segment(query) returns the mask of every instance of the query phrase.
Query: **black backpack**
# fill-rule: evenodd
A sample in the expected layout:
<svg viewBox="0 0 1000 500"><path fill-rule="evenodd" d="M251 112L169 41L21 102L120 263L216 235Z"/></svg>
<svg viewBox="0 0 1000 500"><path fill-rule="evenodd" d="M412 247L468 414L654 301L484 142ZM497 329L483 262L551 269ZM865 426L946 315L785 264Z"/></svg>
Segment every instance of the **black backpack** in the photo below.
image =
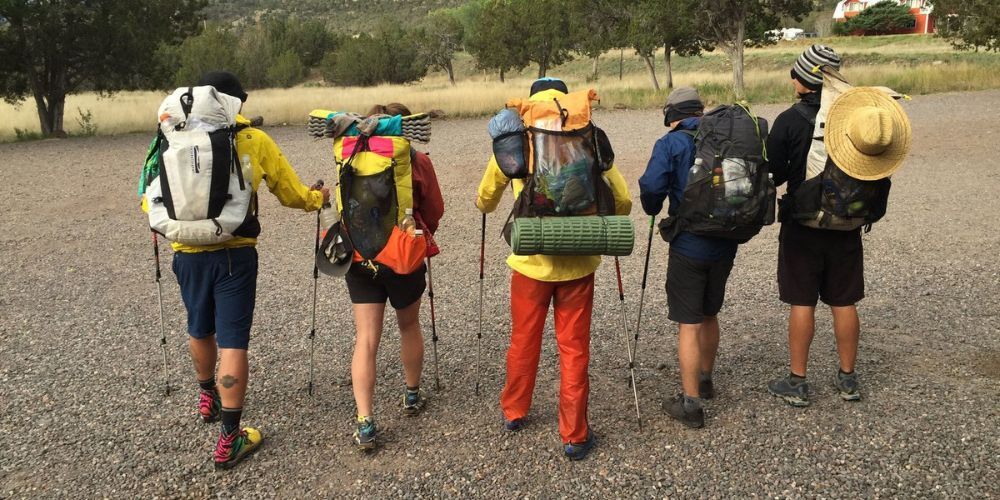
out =
<svg viewBox="0 0 1000 500"><path fill-rule="evenodd" d="M836 166L828 156L822 169L810 177L811 172L807 168L806 178L792 194L786 194L782 200L781 221L793 220L801 224L816 228L849 231L864 226L866 232L870 231L872 225L883 217L886 212L891 182L889 178L872 181L859 180L849 176ZM792 107L812 125L816 125L817 110L799 102ZM822 143L824 138L814 133L813 140Z"/></svg>
<svg viewBox="0 0 1000 500"><path fill-rule="evenodd" d="M735 240L740 243L746 243L765 226L774 223L776 189L767 168L765 145L769 122L753 115L747 107L736 104L719 107L702 117L695 139L697 151L695 161L689 173L682 202L676 215L668 217L659 223L661 235L669 243L683 230L697 235Z"/></svg>

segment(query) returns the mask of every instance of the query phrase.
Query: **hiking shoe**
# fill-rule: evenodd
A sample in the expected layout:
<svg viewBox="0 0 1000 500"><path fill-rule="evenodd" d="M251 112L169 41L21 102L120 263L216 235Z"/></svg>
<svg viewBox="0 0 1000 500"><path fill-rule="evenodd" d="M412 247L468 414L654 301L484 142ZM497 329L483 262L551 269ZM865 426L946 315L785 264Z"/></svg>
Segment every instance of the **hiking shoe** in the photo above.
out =
<svg viewBox="0 0 1000 500"><path fill-rule="evenodd" d="M699 397L704 400L712 399L715 395L714 386L713 382L711 378L702 378L699 382Z"/></svg>
<svg viewBox="0 0 1000 500"><path fill-rule="evenodd" d="M424 408L427 400L422 391L411 391L407 390L404 395L402 412L407 416L417 416Z"/></svg>
<svg viewBox="0 0 1000 500"><path fill-rule="evenodd" d="M805 407L809 405L808 395L809 387L804 378L795 377L790 375L773 380L768 383L768 392L773 395L779 397L791 406L798 407Z"/></svg>
<svg viewBox="0 0 1000 500"><path fill-rule="evenodd" d="M376 433L377 429L373 417L358 417L356 430L353 435L354 442L361 450L365 451L374 449L376 445Z"/></svg>
<svg viewBox="0 0 1000 500"><path fill-rule="evenodd" d="M220 418L222 405L220 397L217 391L213 390L205 390L201 389L199 394L198 413L203 423L211 423L216 422Z"/></svg>
<svg viewBox="0 0 1000 500"><path fill-rule="evenodd" d="M516 432L520 430L525 426L526 422L524 418L516 418L518 419L508 420L504 419L504 430L511 432Z"/></svg>
<svg viewBox="0 0 1000 500"><path fill-rule="evenodd" d="M846 374L839 370L835 379L835 385L839 392L841 398L845 401L857 401L861 399L861 394L859 390L859 385L857 373Z"/></svg>
<svg viewBox="0 0 1000 500"><path fill-rule="evenodd" d="M569 443L565 445L564 452L566 457L573 461L583 460L596 445L596 440L592 431L588 428L586 440L582 443Z"/></svg>
<svg viewBox="0 0 1000 500"><path fill-rule="evenodd" d="M262 442L262 434L256 429L247 427L237 432L230 434L221 433L214 454L214 462L216 470L223 469L230 469L257 450L260 446Z"/></svg>
<svg viewBox="0 0 1000 500"><path fill-rule="evenodd" d="M691 398L686 398L682 393L665 401L662 406L664 411L673 418L690 428L700 428L704 426L704 411L699 402ZM686 403L686 399L691 401Z"/></svg>

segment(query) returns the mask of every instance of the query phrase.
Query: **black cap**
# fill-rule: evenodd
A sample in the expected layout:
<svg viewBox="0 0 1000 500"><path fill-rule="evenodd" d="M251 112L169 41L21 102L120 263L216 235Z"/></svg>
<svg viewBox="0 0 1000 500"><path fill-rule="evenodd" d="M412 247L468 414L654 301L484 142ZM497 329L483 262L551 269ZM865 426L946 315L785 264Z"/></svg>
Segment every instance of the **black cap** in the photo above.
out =
<svg viewBox="0 0 1000 500"><path fill-rule="evenodd" d="M237 77L233 73L225 71L211 71L202 75L197 84L199 86L209 85L214 87L218 91L240 99L244 103L248 96L244 90Z"/></svg>
<svg viewBox="0 0 1000 500"><path fill-rule="evenodd" d="M566 85L561 79L545 77L536 80L531 84L530 95L547 90L556 90L564 93L568 93L568 89Z"/></svg>

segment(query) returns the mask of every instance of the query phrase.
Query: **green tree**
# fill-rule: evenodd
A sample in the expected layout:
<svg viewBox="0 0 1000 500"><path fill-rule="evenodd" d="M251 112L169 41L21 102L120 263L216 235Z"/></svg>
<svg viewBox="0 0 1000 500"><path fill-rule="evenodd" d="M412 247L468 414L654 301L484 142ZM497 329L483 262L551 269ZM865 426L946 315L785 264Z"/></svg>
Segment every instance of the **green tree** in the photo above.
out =
<svg viewBox="0 0 1000 500"><path fill-rule="evenodd" d="M300 82L305 74L306 69L298 55L292 48L287 50L275 57L271 65L267 69L267 79L270 86L284 87L285 88L290 87Z"/></svg>
<svg viewBox="0 0 1000 500"><path fill-rule="evenodd" d="M672 54L691 56L699 54L703 49L709 47L709 43L701 37L700 32L695 23L699 2L695 0L620 0L621 9L627 16L624 38L644 61L655 89L660 90L655 68L655 53L661 46L664 50L665 82L668 88L673 88Z"/></svg>
<svg viewBox="0 0 1000 500"><path fill-rule="evenodd" d="M162 44L178 44L189 34L195 32L199 20L198 13L205 5L205 0L150 0L139 2L124 0L0 0L0 90L0 95L9 103L18 104L31 95L37 108L42 134L46 136L64 136L64 112L66 95L86 89L106 92L134 88L156 87L157 66L149 61Z"/></svg>
<svg viewBox="0 0 1000 500"><path fill-rule="evenodd" d="M441 9L430 13L419 28L414 33L414 38L417 42L421 55L425 62L434 68L447 72L450 82L454 87L455 81L453 64L454 54L462 49L464 34L464 27L455 9Z"/></svg>
<svg viewBox="0 0 1000 500"><path fill-rule="evenodd" d="M525 68L529 62L527 38L521 35L525 29L517 11L511 0L487 0L478 11L473 23L473 28L466 39L466 49L475 57L477 68L498 71L501 83L505 80L505 74L510 71L519 71Z"/></svg>
<svg viewBox="0 0 1000 500"><path fill-rule="evenodd" d="M171 80L174 87L195 84L203 73L213 70L225 70L239 74L242 79L241 83L247 84L236 55L237 38L232 32L219 28L211 27L200 34L188 38L174 50L167 52L173 59L162 63L174 69Z"/></svg>
<svg viewBox="0 0 1000 500"><path fill-rule="evenodd" d="M937 29L939 35L949 40L958 48L965 50L978 50L982 48L989 51L1000 51L1000 4L995 0L935 0L934 5L937 22Z"/></svg>
<svg viewBox="0 0 1000 500"><path fill-rule="evenodd" d="M312 68L318 65L326 53L335 50L339 41L337 36L330 32L322 22L314 20L299 21L291 18L288 22L286 43L288 48L295 51L304 66Z"/></svg>
<svg viewBox="0 0 1000 500"><path fill-rule="evenodd" d="M400 30L398 22L389 18L381 20L374 34L363 34L355 38L346 39L336 51L324 57L321 67L324 77L329 81L339 85L371 86L382 83L408 83L418 80L426 75L427 66L419 56L416 43L412 33Z"/></svg>
<svg viewBox="0 0 1000 500"><path fill-rule="evenodd" d="M913 26L915 22L915 17L911 12L908 4L901 5L894 2L885 1L870 6L857 15L838 25L835 29L841 34L860 32L866 35L880 35L889 34L896 31Z"/></svg>
<svg viewBox="0 0 1000 500"><path fill-rule="evenodd" d="M768 35L768 31L778 28L783 17L788 17L799 20L813 8L813 0L704 0L699 3L698 16L696 20L697 25L702 31L707 41L722 48L731 60L733 69L734 92L738 100L745 96L744 75L744 47L749 46L757 46L776 42L774 38Z"/></svg>
<svg viewBox="0 0 1000 500"><path fill-rule="evenodd" d="M545 77L550 68L560 65L573 59L574 39L567 2L560 0L515 0L515 9L521 25L520 33L523 38L529 61L538 64L538 78Z"/></svg>
<svg viewBox="0 0 1000 500"><path fill-rule="evenodd" d="M627 19L616 0L574 0L569 3L571 27L573 31L574 50L591 59L593 64L590 80L595 81L599 78L598 69L599 57L604 53L616 47L617 41L621 39L622 29Z"/></svg>

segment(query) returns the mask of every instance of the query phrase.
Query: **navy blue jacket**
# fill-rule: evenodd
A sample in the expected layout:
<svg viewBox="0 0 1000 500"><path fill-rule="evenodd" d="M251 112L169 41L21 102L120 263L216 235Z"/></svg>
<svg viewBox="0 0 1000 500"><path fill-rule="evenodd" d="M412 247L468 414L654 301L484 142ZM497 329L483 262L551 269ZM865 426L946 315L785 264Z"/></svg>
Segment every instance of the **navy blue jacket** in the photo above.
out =
<svg viewBox="0 0 1000 500"><path fill-rule="evenodd" d="M696 152L694 138L681 130L697 130L701 118L693 117L683 120L673 129L656 142L645 172L639 180L640 200L646 214L653 216L661 212L664 201L669 198L668 215L677 215L682 199L689 171L694 162ZM693 259L712 261L735 258L738 245L734 240L706 237L682 231L676 237L671 244L671 250Z"/></svg>

